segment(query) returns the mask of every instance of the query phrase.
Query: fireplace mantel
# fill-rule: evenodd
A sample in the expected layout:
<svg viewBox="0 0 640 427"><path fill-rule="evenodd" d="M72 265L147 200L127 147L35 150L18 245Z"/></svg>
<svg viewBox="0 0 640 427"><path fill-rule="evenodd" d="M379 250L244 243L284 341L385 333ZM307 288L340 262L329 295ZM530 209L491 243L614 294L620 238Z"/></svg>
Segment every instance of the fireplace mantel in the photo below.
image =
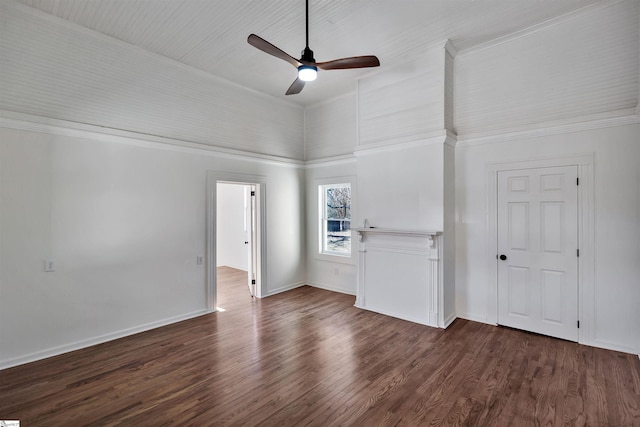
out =
<svg viewBox="0 0 640 427"><path fill-rule="evenodd" d="M358 265L358 283L356 299L356 307L435 327L445 327L453 320L444 314L443 298L442 255L442 231L414 230L371 227L366 224L362 227L354 228L360 239Z"/></svg>

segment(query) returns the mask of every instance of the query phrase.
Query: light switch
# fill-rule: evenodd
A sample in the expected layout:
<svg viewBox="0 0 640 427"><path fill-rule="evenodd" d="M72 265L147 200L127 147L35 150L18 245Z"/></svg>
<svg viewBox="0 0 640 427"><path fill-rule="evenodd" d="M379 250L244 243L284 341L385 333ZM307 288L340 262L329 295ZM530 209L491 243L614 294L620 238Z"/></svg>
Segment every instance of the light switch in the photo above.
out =
<svg viewBox="0 0 640 427"><path fill-rule="evenodd" d="M56 270L56 264L55 260L50 259L46 259L45 262L44 271L47 272L52 272Z"/></svg>

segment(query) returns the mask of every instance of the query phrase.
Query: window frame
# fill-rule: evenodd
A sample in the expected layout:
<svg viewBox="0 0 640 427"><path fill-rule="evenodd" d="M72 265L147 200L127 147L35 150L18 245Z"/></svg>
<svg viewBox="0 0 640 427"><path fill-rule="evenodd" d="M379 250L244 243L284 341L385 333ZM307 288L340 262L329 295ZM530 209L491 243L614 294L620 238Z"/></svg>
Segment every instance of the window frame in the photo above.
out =
<svg viewBox="0 0 640 427"><path fill-rule="evenodd" d="M355 258L357 251L357 241L354 237L353 225L356 211L355 210L355 177L338 177L316 180L317 204L316 210L317 238L316 246L314 251L316 259L347 264L355 264ZM326 226L329 221L325 218L326 214L326 192L327 188L336 187L345 187L349 186L351 191L350 206L350 236L351 248L350 253L342 253L326 251L324 249L325 244Z"/></svg>

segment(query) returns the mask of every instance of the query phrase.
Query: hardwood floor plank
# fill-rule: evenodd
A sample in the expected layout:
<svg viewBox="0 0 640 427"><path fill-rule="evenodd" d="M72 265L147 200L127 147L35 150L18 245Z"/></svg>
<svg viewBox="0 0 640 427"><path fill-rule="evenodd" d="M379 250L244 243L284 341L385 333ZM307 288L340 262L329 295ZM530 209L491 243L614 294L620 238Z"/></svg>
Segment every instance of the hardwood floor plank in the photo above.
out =
<svg viewBox="0 0 640 427"><path fill-rule="evenodd" d="M222 266L218 272L219 306L226 310L0 372L0 419L19 419L28 426L71 425L75 426L166 425L191 426L238 425L283 426L371 425L426 426L455 425L478 426L640 426L640 363L637 356L588 347L535 334L458 319L445 331L357 309L352 296L304 287L263 299L250 297L245 272Z"/></svg>

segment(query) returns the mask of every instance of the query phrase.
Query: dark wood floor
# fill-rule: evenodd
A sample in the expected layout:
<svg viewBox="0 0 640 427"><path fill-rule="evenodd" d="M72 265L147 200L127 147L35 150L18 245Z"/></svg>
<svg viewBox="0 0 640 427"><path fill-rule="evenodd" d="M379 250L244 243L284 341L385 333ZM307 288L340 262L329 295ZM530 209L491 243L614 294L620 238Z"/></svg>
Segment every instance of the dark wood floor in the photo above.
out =
<svg viewBox="0 0 640 427"><path fill-rule="evenodd" d="M345 425L368 426L378 425L559 426L640 426L640 361L637 356L598 349L513 330L458 319L446 332L353 308L354 297L306 287L263 299L250 298L243 273L225 268L220 277L219 305L226 310L93 347L0 372L0 419L20 419L23 426L51 426L116 425L139 426L180 425L204 426L225 425Z"/></svg>

